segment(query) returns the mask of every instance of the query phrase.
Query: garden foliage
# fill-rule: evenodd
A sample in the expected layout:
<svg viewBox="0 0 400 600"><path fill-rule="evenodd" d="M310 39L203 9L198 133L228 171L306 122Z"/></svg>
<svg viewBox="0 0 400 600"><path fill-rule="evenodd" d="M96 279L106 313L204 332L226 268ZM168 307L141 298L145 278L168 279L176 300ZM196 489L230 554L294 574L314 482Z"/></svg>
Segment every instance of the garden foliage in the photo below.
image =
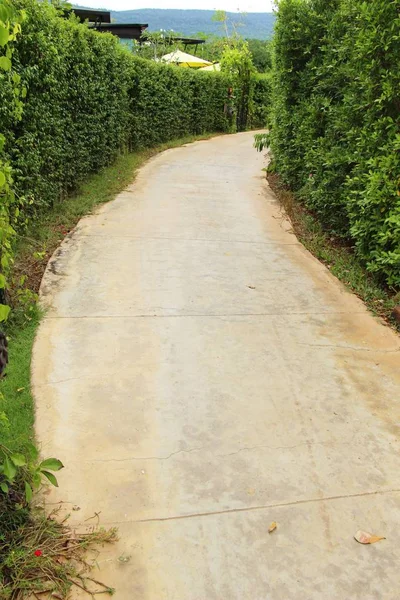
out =
<svg viewBox="0 0 400 600"><path fill-rule="evenodd" d="M6 132L21 118L22 110L22 99L26 91L21 85L21 78L13 69L13 44L21 30L21 23L24 17L23 12L17 11L9 0L1 0L0 5L0 293L0 321L5 320L9 312L5 297L6 279L11 267L13 256L13 244L16 224L19 220L20 210L20 201L16 198L13 188L13 180L11 167L6 152Z"/></svg>
<svg viewBox="0 0 400 600"><path fill-rule="evenodd" d="M253 128L264 128L268 125L271 103L271 73L256 73L253 77L254 81L253 86L253 107L251 117L251 124Z"/></svg>
<svg viewBox="0 0 400 600"><path fill-rule="evenodd" d="M400 0L372 0L357 2L350 0L280 0L275 33L274 54L273 103L270 140L276 169L285 183L291 187L318 216L327 229L338 235L352 239L358 254L370 270L395 287L400 286L400 68Z"/></svg>
<svg viewBox="0 0 400 600"><path fill-rule="evenodd" d="M254 89L256 74L256 70L253 63L252 56L247 43L237 39L233 45L226 45L221 58L221 71L227 75L233 86L235 102L237 111L236 116L236 126L238 131L244 131L247 127L253 111Z"/></svg>

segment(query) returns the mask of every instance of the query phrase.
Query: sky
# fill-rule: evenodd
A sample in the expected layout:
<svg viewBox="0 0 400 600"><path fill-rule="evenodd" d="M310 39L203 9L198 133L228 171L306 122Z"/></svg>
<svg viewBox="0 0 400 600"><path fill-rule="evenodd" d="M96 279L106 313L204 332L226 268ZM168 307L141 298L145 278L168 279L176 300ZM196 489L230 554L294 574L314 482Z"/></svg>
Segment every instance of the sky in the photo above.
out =
<svg viewBox="0 0 400 600"><path fill-rule="evenodd" d="M113 10L133 10L143 8L161 8L198 9L213 10L217 9L235 12L238 10L246 12L272 12L273 0L76 0L77 5L93 8L105 8Z"/></svg>

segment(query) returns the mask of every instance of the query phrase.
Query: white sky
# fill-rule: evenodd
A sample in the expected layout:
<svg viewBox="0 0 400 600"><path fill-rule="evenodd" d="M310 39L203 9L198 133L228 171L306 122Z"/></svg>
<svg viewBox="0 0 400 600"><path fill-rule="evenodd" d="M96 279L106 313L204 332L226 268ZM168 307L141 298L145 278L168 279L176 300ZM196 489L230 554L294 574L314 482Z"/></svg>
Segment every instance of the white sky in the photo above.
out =
<svg viewBox="0 0 400 600"><path fill-rule="evenodd" d="M239 10L247 12L272 12L273 0L76 0L77 5L93 8L105 8L113 10L133 10L143 8L159 8L170 9L174 8L185 9L224 10L232 12Z"/></svg>

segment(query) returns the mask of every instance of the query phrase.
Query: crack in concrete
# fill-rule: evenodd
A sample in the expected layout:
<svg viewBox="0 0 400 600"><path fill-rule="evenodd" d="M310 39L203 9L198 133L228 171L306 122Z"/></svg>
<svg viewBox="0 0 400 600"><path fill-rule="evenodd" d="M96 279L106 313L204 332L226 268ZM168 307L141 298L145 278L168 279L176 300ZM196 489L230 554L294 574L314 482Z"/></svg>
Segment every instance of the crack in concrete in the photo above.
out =
<svg viewBox="0 0 400 600"><path fill-rule="evenodd" d="M300 242L291 242L275 241L267 242L263 241L241 240L226 240L218 239L196 238L160 237L151 237L111 234L87 234L79 232L79 237L94 238L98 238L102 239L104 238L129 239L137 241L161 241L194 242L237 244L245 244L267 246L275 245L280 246L301 246Z"/></svg>
<svg viewBox="0 0 400 600"><path fill-rule="evenodd" d="M293 507L305 504L320 503L344 499L360 498L364 497L389 494L394 493L400 493L400 489L390 489L388 490L378 490L353 494L329 496L321 498L312 498L301 500L268 504L250 507L246 507L233 509L227 509L216 511L209 511L205 512L191 513L184 515L177 515L166 517L158 517L125 521L111 521L102 524L106 525L116 525L134 523L154 523L199 518L210 516L214 516L247 512L252 512L276 508Z"/></svg>
<svg viewBox="0 0 400 600"><path fill-rule="evenodd" d="M355 351L368 352L379 353L383 354L390 353L395 353L400 352L400 347L390 350L386 350L367 348L358 347L342 345L328 344L317 344L303 343L299 342L298 345L301 345L313 348L327 348L342 349Z"/></svg>
<svg viewBox="0 0 400 600"><path fill-rule="evenodd" d="M146 457L131 457L120 459L113 458L109 459L99 459L89 460L85 462L96 463L117 462L140 461L153 460L157 460L161 461L168 460L172 457L179 454L185 453L189 454L193 452L202 450L204 447L191 448L193 449L175 451L168 455L163 457L152 456Z"/></svg>
<svg viewBox="0 0 400 600"><path fill-rule="evenodd" d="M99 380L103 378L108 378L113 377L120 374L124 369L120 369L111 373L98 373L82 375L65 379L54 381L50 381L34 386L38 389L42 388L47 386L60 384L72 381L88 379L93 380L91 379Z"/></svg>
<svg viewBox="0 0 400 600"><path fill-rule="evenodd" d="M294 449L303 446L309 446L321 445L325 446L339 444L335 441L327 442L320 442L306 441L295 445L287 446L258 445L251 447L243 447L233 452L224 454L215 454L214 456L218 458L230 457L245 451L252 451L262 449L277 450ZM130 457L118 459L119 458L99 459L89 459L85 462L96 463L121 462L155 460L165 461L174 456L185 453L188 454L203 450L207 447L203 446L190 449L175 451L166 456L156 457L158 456ZM345 442L341 442L340 445L344 445L352 443L353 439Z"/></svg>
<svg viewBox="0 0 400 600"><path fill-rule="evenodd" d="M252 447L243 447L236 451L231 453L225 454L220 454L215 456L222 457L226 457L235 455L240 453L244 451L251 451L261 449L280 450L291 449L295 449L302 446L309 446L307 447L318 445L325 445L323 446L334 445L338 443L334 441L330 442L321 442L305 441L307 442L302 442L298 444L290 446L279 446L259 445ZM353 440L347 442L341 442L340 445L345 444L350 444Z"/></svg>
<svg viewBox="0 0 400 600"><path fill-rule="evenodd" d="M148 318L194 318L198 317L215 318L246 317L273 317L280 316L286 318L294 316L322 316L345 315L366 315L365 311L319 311L310 312L306 311L302 312L291 311L289 312L251 313L212 314L200 313L176 314L152 314L112 315L61 315L57 316L53 315L44 316L43 321L66 319L72 320L87 319L125 319Z"/></svg>

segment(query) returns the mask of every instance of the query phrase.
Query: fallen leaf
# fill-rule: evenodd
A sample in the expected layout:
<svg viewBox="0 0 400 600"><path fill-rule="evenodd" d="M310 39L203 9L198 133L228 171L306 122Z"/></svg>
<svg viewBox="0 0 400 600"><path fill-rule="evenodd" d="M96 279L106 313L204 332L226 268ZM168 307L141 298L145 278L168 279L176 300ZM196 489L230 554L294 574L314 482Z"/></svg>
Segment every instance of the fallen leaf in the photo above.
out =
<svg viewBox="0 0 400 600"><path fill-rule="evenodd" d="M382 536L376 536L364 531L360 530L359 529L354 536L355 540L361 544L372 544L377 542L386 538Z"/></svg>
<svg viewBox="0 0 400 600"><path fill-rule="evenodd" d="M268 532L271 533L277 528L277 524L276 522L272 522L268 529Z"/></svg>
<svg viewBox="0 0 400 600"><path fill-rule="evenodd" d="M249 285L248 288L251 289L256 289L255 286L253 286Z"/></svg>
<svg viewBox="0 0 400 600"><path fill-rule="evenodd" d="M23 387L19 388L17 390L16 389L17 393L22 392L25 388L26 387Z"/></svg>

